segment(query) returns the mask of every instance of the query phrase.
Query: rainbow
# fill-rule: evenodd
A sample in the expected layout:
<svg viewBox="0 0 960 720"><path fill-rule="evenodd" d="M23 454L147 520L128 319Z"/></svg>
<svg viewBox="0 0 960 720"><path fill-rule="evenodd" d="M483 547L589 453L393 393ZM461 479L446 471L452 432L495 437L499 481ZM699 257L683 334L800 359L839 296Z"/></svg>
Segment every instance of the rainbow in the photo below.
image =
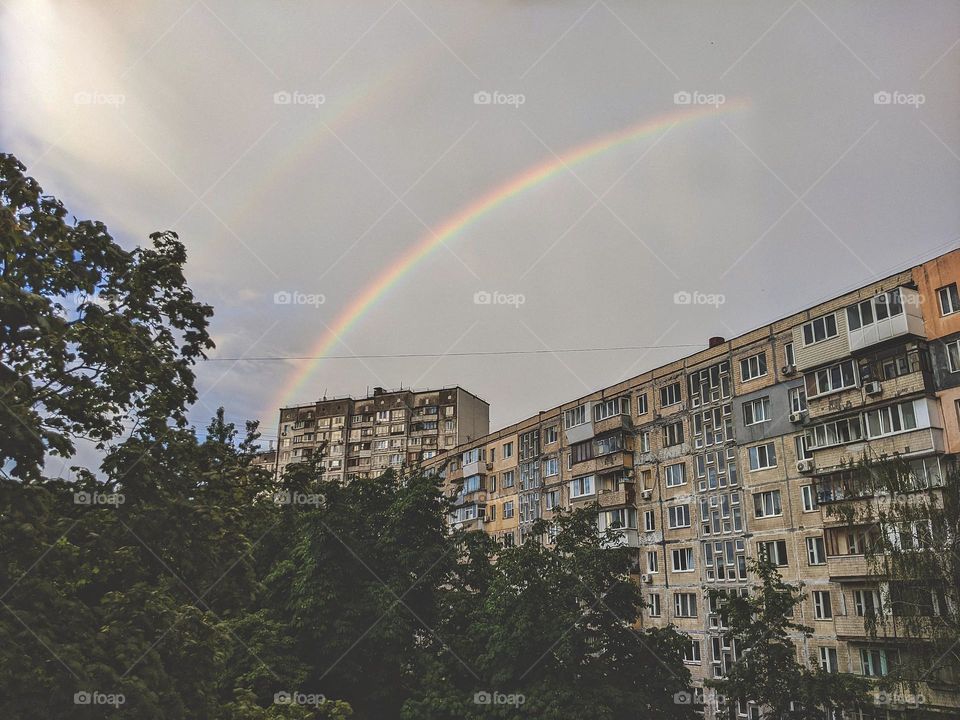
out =
<svg viewBox="0 0 960 720"><path fill-rule="evenodd" d="M503 204L546 181L570 167L579 164L631 141L637 140L682 123L688 123L749 107L749 102L738 100L727 102L718 109L711 106L692 106L681 111L663 115L600 137L570 149L558 157L554 156L542 163L524 171L486 193L444 220L441 225L430 231L387 267L354 298L315 343L309 357L282 388L277 398L268 407L265 418L287 404L297 395L331 349L346 332L361 318L401 279L433 251Z"/></svg>

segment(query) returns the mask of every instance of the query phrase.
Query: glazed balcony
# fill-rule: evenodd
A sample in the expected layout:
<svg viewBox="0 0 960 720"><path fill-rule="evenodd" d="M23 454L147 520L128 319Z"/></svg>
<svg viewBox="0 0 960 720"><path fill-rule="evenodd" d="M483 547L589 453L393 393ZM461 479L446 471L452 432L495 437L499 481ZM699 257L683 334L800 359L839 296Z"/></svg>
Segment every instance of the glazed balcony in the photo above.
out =
<svg viewBox="0 0 960 720"><path fill-rule="evenodd" d="M601 508L609 508L635 504L636 495L634 486L632 484L625 485L618 490L611 489L605 490L601 490L598 496L598 502Z"/></svg>

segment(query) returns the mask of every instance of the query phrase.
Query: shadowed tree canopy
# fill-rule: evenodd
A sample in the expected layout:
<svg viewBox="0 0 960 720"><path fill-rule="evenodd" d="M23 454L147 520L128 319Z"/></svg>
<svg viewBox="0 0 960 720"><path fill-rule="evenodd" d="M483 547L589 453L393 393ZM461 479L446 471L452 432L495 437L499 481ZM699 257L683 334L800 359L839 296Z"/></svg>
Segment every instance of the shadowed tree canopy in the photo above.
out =
<svg viewBox="0 0 960 720"><path fill-rule="evenodd" d="M196 397L191 366L212 344L206 329L212 309L196 301L184 278L185 249L173 232L153 233L151 248L122 249L101 222L72 220L59 200L44 193L37 181L24 175L24 166L11 155L0 155L0 422L0 464L15 477L36 479L48 451L68 458L74 451L74 439L84 437L101 444L116 437L130 418L142 424L185 423L184 410Z"/></svg>

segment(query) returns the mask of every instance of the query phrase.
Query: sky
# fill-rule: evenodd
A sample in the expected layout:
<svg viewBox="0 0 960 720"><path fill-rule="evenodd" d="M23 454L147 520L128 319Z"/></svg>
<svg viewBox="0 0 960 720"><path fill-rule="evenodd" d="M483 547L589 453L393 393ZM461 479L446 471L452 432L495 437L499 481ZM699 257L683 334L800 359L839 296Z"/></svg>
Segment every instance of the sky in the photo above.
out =
<svg viewBox="0 0 960 720"><path fill-rule="evenodd" d="M230 420L261 419L265 440L275 436L278 406L364 393L370 388L462 386L490 403L492 430L695 351L716 335L728 338L960 245L960 4L953 2L631 2L351 0L318 3L188 0L178 2L5 0L0 9L0 151L13 153L76 217L101 219L125 248L147 243L151 231L174 229L188 248L187 278L198 297L216 309L211 329L217 347L197 370L200 399L190 417L200 427L222 404Z"/></svg>

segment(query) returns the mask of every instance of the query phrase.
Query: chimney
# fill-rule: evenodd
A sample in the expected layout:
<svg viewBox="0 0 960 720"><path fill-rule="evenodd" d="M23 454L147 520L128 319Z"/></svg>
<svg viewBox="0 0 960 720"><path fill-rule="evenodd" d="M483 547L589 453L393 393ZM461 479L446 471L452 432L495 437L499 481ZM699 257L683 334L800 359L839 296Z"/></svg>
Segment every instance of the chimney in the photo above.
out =
<svg viewBox="0 0 960 720"><path fill-rule="evenodd" d="M383 387L374 387L373 392L373 396L378 396L382 395L386 392L385 391Z"/></svg>
<svg viewBox="0 0 960 720"><path fill-rule="evenodd" d="M713 348L726 342L725 338L720 336L714 336L709 338L708 345L709 348Z"/></svg>

